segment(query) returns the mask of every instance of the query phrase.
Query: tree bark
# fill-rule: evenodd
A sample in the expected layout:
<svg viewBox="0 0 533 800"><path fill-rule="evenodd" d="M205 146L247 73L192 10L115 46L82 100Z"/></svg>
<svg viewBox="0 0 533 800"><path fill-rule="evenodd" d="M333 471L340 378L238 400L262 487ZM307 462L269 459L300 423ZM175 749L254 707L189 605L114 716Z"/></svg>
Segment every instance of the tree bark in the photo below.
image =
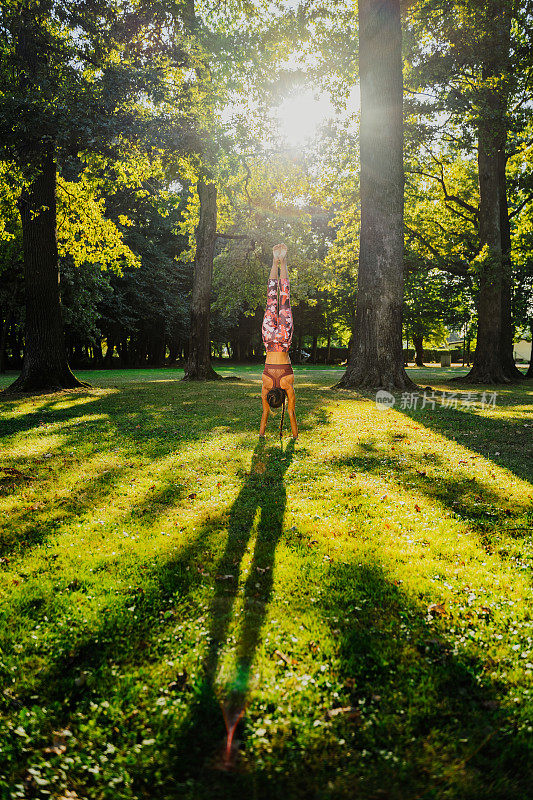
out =
<svg viewBox="0 0 533 800"><path fill-rule="evenodd" d="M205 381L222 379L211 366L210 349L210 310L214 254L216 238L217 206L217 196L216 187L213 183L207 184L200 178L197 188L200 200L200 216L196 232L196 252L191 305L191 327L188 359L183 380Z"/></svg>
<svg viewBox="0 0 533 800"><path fill-rule="evenodd" d="M38 172L29 188L23 192L19 201L19 208L22 225L26 314L24 355L21 375L8 387L7 392L28 392L90 386L90 384L79 381L71 371L67 360L61 310L56 232L56 167L52 145L50 145L44 148L38 163Z"/></svg>
<svg viewBox="0 0 533 800"><path fill-rule="evenodd" d="M512 380L525 378L524 373L515 365L513 344L514 330L512 319L512 295L513 283L512 279L511 234L507 198L506 165L507 158L504 147L500 153L499 168L500 226L502 249L502 283L501 306L501 328L500 351L503 370L508 378Z"/></svg>
<svg viewBox="0 0 533 800"><path fill-rule="evenodd" d="M423 361L423 337L420 335L413 335L413 342L415 350L415 365L419 367L424 367L425 365Z"/></svg>
<svg viewBox="0 0 533 800"><path fill-rule="evenodd" d="M502 307L506 308L507 300L503 290L504 268L504 250L502 233L501 176L501 165L505 158L505 148L507 132L507 94L505 73L508 68L511 14L505 2L491 4L491 19L487 19L484 60L482 71L482 80L485 84L481 96L478 121L478 164L480 201L479 212L479 232L480 246L485 248L485 256L479 266L479 287L477 301L478 323L477 342L471 371L460 381L468 383L506 383L511 380L503 366L502 340L508 335L508 331L502 333Z"/></svg>
<svg viewBox="0 0 533 800"><path fill-rule="evenodd" d="M360 185L361 207L360 249L354 341L347 368L337 387L400 390L417 388L404 369L402 345L403 267L404 232L403 225L404 190L403 145L403 90L400 5L399 0L359 0L359 61L361 96L360 148L361 174Z"/></svg>
<svg viewBox="0 0 533 800"><path fill-rule="evenodd" d="M317 362L317 354L318 338L315 334L312 338L312 350L311 359L312 363L316 364Z"/></svg>

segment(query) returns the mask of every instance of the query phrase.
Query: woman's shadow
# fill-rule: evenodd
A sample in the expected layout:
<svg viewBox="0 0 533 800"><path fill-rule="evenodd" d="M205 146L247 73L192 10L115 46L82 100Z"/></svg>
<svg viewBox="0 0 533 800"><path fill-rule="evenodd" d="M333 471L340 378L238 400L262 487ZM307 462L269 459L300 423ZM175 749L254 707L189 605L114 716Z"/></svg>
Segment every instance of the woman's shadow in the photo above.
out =
<svg viewBox="0 0 533 800"><path fill-rule="evenodd" d="M265 448L264 438L260 440L254 451L249 472L230 513L226 546L216 570L215 590L210 605L209 645L203 664L203 680L198 700L191 712L188 729L189 745L201 759L212 753L212 748L222 731L213 718L214 709L219 706L218 717L226 726L226 739L222 761L224 766L231 767L233 734L244 713L251 669L272 593L275 551L282 532L286 501L284 476L294 456L294 439L291 440L284 451L279 447ZM237 598L241 593L243 598L231 678L217 680L222 649L227 640ZM243 588L239 591L239 576L258 510L260 513L256 541L248 574ZM189 750L189 767L196 760ZM183 750L189 749L182 739Z"/></svg>

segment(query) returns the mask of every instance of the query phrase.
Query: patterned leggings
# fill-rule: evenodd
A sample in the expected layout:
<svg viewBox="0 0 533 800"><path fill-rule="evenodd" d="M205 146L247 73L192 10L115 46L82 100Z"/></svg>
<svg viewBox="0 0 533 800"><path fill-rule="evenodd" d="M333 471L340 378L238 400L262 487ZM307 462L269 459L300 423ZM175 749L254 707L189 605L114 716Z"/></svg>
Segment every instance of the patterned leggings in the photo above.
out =
<svg viewBox="0 0 533 800"><path fill-rule="evenodd" d="M290 303L289 279L280 278L280 309L278 315L278 281L274 279L269 279L267 285L267 303L262 325L262 337L267 351L275 351L288 352L293 334L293 321Z"/></svg>

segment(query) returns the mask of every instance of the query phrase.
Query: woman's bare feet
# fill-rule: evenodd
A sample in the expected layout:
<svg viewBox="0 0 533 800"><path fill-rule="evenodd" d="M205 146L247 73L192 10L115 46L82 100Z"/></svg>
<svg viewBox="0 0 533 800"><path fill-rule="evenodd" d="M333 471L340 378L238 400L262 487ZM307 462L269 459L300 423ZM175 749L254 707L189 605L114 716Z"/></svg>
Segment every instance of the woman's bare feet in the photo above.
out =
<svg viewBox="0 0 533 800"><path fill-rule="evenodd" d="M273 247L273 251L274 261L279 262L286 260L287 254L287 246L281 243Z"/></svg>
<svg viewBox="0 0 533 800"><path fill-rule="evenodd" d="M273 249L273 264L272 271L279 269L281 278L288 279L287 260L287 246L284 244L278 244Z"/></svg>

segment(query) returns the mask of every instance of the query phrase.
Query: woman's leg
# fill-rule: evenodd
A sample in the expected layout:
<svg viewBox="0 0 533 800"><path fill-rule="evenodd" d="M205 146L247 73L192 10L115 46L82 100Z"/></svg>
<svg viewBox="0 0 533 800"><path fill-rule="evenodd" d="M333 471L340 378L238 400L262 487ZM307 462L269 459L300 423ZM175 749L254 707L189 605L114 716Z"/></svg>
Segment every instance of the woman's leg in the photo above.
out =
<svg viewBox="0 0 533 800"><path fill-rule="evenodd" d="M267 285L267 302L262 324L262 336L265 346L273 340L278 326L278 266L277 261L274 257L273 263Z"/></svg>
<svg viewBox="0 0 533 800"><path fill-rule="evenodd" d="M290 286L288 274L287 261L286 256L280 260L280 306L279 317L280 327L284 334L285 342L288 348L291 342L293 333L293 320L290 302Z"/></svg>

